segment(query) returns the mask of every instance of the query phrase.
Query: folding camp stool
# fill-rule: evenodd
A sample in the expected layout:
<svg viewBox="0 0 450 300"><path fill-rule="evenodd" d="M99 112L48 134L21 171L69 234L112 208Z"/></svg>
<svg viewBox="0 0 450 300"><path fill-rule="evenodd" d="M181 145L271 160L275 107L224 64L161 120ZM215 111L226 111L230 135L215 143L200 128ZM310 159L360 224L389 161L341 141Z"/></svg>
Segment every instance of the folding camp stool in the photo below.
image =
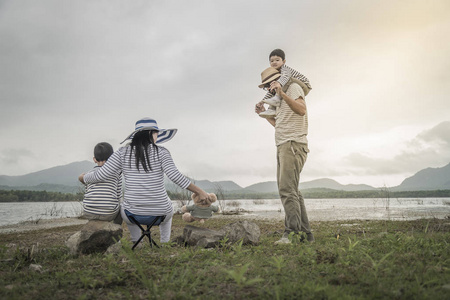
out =
<svg viewBox="0 0 450 300"><path fill-rule="evenodd" d="M129 220L140 228L142 233L141 237L135 242L132 248L132 250L134 250L144 237L147 236L151 247L154 245L159 248L158 244L152 239L151 234L151 230L152 226L159 226L164 220L166 216L146 216L136 215L131 213L127 210L125 210L125 213ZM147 229L145 230L142 225L146 225Z"/></svg>

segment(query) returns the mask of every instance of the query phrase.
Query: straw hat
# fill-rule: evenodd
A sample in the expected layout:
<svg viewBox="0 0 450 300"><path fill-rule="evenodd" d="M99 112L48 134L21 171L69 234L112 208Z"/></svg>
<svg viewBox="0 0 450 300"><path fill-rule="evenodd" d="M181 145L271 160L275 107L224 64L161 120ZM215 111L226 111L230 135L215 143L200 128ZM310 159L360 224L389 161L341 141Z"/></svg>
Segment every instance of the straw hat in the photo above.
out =
<svg viewBox="0 0 450 300"><path fill-rule="evenodd" d="M159 144L168 141L173 138L177 131L177 129L160 129L157 124L156 120L149 118L146 117L141 119L136 122L135 127L135 131L132 132L125 140L121 142L121 144L128 140L133 138L134 134L140 131L145 130L154 130L158 131L158 135L157 142Z"/></svg>
<svg viewBox="0 0 450 300"><path fill-rule="evenodd" d="M273 81L273 80L277 80L281 75L279 71L276 68L270 67L266 69L261 73L261 79L262 83L259 85L258 86L259 88L263 88L265 84L266 84Z"/></svg>
<svg viewBox="0 0 450 300"><path fill-rule="evenodd" d="M262 71L261 76L262 84L261 84L257 87L262 88L263 88L266 84L281 77L281 73L276 68L270 67ZM286 86L291 83L295 83L299 84L302 89L303 89L305 96L309 93L311 89L303 82L301 80L291 77L286 85Z"/></svg>

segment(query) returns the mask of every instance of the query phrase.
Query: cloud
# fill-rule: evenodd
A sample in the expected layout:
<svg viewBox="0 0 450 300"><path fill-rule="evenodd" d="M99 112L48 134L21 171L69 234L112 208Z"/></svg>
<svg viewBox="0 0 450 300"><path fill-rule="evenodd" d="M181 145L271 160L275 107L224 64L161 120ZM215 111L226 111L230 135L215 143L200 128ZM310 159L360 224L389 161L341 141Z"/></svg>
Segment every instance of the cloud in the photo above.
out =
<svg viewBox="0 0 450 300"><path fill-rule="evenodd" d="M0 153L0 165L4 165L7 167L11 166L22 165L27 160L32 159L36 159L36 157L34 153L27 149L9 148L1 150Z"/></svg>
<svg viewBox="0 0 450 300"><path fill-rule="evenodd" d="M422 132L417 136L417 141L421 142L425 144L429 144L429 146L436 146L440 149L446 150L450 150L450 121L446 121L441 123L430 129Z"/></svg>
<svg viewBox="0 0 450 300"><path fill-rule="evenodd" d="M447 12L450 5L447 0L430 3L412 0L406 9L402 2L384 0L375 3L353 0L343 3L326 1L282 1L276 5L269 1L144 1L0 1L0 137L5 142L0 147L0 170L5 173L29 172L52 166L92 158L92 148L98 141L108 141L117 149L121 140L133 130L135 121L144 116L155 117L162 127L175 127L179 129L176 140L167 145L180 168L197 179L234 180L242 185L275 179L273 128L254 114L253 105L265 95L257 87L260 72L268 65L268 53L278 46L286 51L288 64L304 73L312 82L313 90L308 96L311 154L301 177L307 178L354 175L369 173L374 175L393 174L418 167L417 154L425 164L447 159L445 126L424 131L421 135L399 134L388 136L392 128L415 126L420 129L448 118L450 44L441 42L450 34ZM33 150L35 157L15 156L9 148ZM18 138L29 132L27 139Z"/></svg>
<svg viewBox="0 0 450 300"><path fill-rule="evenodd" d="M404 149L392 157L378 157L375 155L369 155L361 153L352 153L345 157L344 160L348 170L355 175L398 174L402 174L410 172L416 172L424 168L431 167L436 167L445 165L450 162L450 123L448 120L437 125L430 129L422 131L413 139L406 142L402 145L395 146ZM386 148L390 145L384 145Z"/></svg>

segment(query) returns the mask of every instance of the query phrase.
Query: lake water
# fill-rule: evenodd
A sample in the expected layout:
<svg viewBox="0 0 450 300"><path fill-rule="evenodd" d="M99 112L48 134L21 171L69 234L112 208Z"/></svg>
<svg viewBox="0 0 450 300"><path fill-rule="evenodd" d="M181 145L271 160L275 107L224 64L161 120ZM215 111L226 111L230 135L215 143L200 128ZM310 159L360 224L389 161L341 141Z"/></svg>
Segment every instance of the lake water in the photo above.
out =
<svg viewBox="0 0 450 300"><path fill-rule="evenodd" d="M424 218L450 218L450 198L402 198L390 199L364 198L362 199L306 199L305 203L310 221L351 220L355 219L374 220L408 220ZM40 219L75 217L80 216L82 209L80 202L29 202L21 203L15 202L13 203L0 203L0 226L15 224L26 221L36 221ZM224 200L225 211L235 210L244 211L235 218L247 218L284 219L284 211L279 199L267 200L249 200ZM175 210L180 209L180 201L173 201Z"/></svg>

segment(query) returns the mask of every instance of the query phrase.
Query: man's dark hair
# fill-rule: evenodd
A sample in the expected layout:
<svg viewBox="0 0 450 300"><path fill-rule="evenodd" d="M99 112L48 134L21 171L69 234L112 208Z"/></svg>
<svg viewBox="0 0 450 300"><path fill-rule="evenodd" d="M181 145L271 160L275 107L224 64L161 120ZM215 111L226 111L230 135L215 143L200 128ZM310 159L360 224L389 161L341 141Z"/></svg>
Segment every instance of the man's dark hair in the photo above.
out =
<svg viewBox="0 0 450 300"><path fill-rule="evenodd" d="M96 145L94 149L94 156L97 161L105 161L114 153L113 148L110 144L105 142L101 142Z"/></svg>
<svg viewBox="0 0 450 300"><path fill-rule="evenodd" d="M282 58L282 60L285 60L285 54L283 50L279 49L276 49L272 51L269 56L269 60L272 56L277 56Z"/></svg>

